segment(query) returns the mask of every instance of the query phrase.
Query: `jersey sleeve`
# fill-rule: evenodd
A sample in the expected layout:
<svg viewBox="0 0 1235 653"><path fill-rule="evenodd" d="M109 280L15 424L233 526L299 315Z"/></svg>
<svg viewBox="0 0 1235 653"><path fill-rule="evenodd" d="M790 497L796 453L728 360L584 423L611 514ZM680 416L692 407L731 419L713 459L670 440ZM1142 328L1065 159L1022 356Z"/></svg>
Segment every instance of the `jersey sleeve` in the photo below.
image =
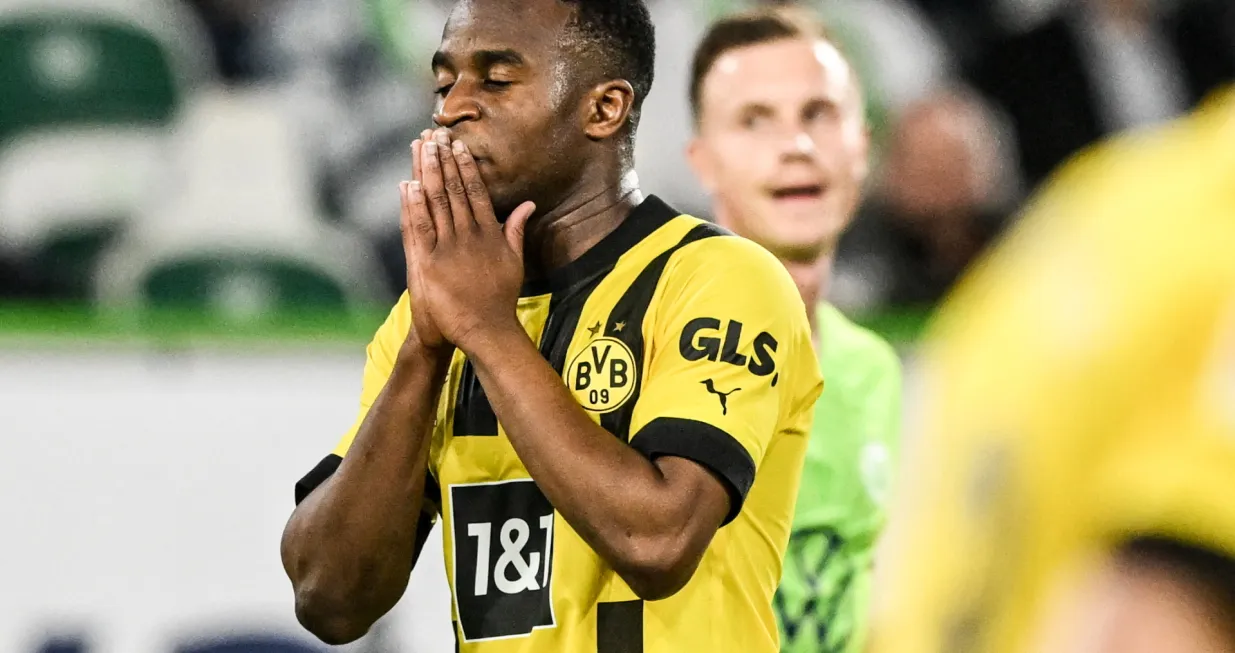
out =
<svg viewBox="0 0 1235 653"><path fill-rule="evenodd" d="M753 243L733 236L704 240L683 249L666 274L656 306L647 371L633 417L631 445L649 458L668 455L692 459L708 468L726 483L731 494L731 510L726 523L737 515L771 441L781 433L795 431L805 438L812 408L822 388L805 309L793 282L777 260Z"/></svg>
<svg viewBox="0 0 1235 653"><path fill-rule="evenodd" d="M295 499L298 504L333 474L347 454L357 433L367 416L370 409L383 389L392 372L396 356L410 329L411 323L410 299L405 292L391 311L366 348L366 355L358 413L350 428L344 434L331 453L297 483L295 489ZM425 482L424 511L428 513L436 513L440 504L440 491L432 473L427 473Z"/></svg>
<svg viewBox="0 0 1235 653"><path fill-rule="evenodd" d="M411 321L408 295L404 293L378 330L366 349L366 363L364 368L359 409L357 417L351 427L340 440L332 452L339 457L345 456L368 412L383 389L392 372L398 352L410 329Z"/></svg>

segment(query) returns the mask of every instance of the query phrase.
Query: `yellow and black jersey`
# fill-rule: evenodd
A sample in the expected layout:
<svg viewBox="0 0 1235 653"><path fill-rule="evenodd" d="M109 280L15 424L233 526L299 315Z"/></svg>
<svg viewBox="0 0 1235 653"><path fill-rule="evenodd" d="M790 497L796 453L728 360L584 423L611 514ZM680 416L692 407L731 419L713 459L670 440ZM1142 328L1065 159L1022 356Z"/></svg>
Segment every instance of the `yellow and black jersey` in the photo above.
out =
<svg viewBox="0 0 1235 653"><path fill-rule="evenodd" d="M924 430L915 442L892 523L873 622L877 653L952 653L1040 651L1043 616L1051 611L1055 594L1117 546L1144 538L1168 540L1235 559L1235 247L1235 93L1168 127L1123 138L1085 153L1054 178L1006 242L965 281L941 311L924 358L929 401Z"/></svg>
<svg viewBox="0 0 1235 653"><path fill-rule="evenodd" d="M733 498L731 513L711 544L691 581L671 599L643 603L553 508L519 460L465 356L456 352L442 395L431 450L428 498L434 501L429 519L440 517L459 651L479 653L539 651L670 653L688 650L774 652L779 647L771 604L787 542L813 405L822 387L803 304L784 268L769 253L702 220L681 214L650 196L611 234L577 260L525 288L516 311L527 332L588 414L615 436L650 458L665 455L685 457L706 466L727 484ZM411 323L408 297L404 295L368 348L360 415L334 452L297 486L298 499L322 482L338 464L386 380Z"/></svg>

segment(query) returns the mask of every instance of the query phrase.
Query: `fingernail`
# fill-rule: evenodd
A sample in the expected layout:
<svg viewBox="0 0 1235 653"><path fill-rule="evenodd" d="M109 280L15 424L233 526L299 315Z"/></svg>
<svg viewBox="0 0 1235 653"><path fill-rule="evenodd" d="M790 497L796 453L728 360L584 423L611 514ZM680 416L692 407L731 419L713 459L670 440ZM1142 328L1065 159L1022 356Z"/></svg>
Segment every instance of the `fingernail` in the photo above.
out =
<svg viewBox="0 0 1235 653"><path fill-rule="evenodd" d="M426 157L437 157L437 148L438 144L434 141L430 141L425 144L425 153L424 151Z"/></svg>
<svg viewBox="0 0 1235 653"><path fill-rule="evenodd" d="M457 140L453 142L452 147L453 151L457 154L464 154L465 150L464 144L460 141Z"/></svg>
<svg viewBox="0 0 1235 653"><path fill-rule="evenodd" d="M443 129L438 131L435 135L436 141L443 146L447 146L449 143L449 136L446 130Z"/></svg>
<svg viewBox="0 0 1235 653"><path fill-rule="evenodd" d="M418 181L414 180L407 183L407 193L411 202L418 204L422 202L421 183Z"/></svg>
<svg viewBox="0 0 1235 653"><path fill-rule="evenodd" d="M421 143L421 139L417 139L412 141L411 145L411 149L414 151L418 149Z"/></svg>

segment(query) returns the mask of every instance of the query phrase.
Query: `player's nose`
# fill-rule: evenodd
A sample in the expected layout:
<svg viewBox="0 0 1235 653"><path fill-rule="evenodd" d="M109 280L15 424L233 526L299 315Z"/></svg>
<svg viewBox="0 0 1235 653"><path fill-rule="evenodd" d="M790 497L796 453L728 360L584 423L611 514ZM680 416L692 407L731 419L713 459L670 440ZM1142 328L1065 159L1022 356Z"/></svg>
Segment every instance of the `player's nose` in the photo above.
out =
<svg viewBox="0 0 1235 653"><path fill-rule="evenodd" d="M811 155L817 150L816 145L813 138L804 132L799 132L793 137L792 145L793 149L799 153Z"/></svg>
<svg viewBox="0 0 1235 653"><path fill-rule="evenodd" d="M781 156L788 160L812 160L817 156L818 148L813 138L808 134L802 131L794 131L785 134L781 139L780 146Z"/></svg>
<svg viewBox="0 0 1235 653"><path fill-rule="evenodd" d="M440 127L450 128L462 122L479 119L481 113L479 104L474 95L470 92L467 84L461 83L456 83L439 103L437 109L433 115L433 121Z"/></svg>
<svg viewBox="0 0 1235 653"><path fill-rule="evenodd" d="M814 141L811 136L799 128L787 125L766 136L773 141L769 145L769 149L775 153L782 163L811 161L815 158L817 151Z"/></svg>

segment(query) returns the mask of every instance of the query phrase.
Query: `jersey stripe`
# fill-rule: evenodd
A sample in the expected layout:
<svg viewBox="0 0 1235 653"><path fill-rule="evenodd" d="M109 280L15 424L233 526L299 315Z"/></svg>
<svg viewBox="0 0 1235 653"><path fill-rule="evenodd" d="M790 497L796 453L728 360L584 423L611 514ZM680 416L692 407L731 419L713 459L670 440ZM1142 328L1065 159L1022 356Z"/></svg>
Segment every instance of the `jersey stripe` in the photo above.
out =
<svg viewBox="0 0 1235 653"><path fill-rule="evenodd" d="M643 653L643 601L639 600L617 602L602 602L597 605L597 653Z"/></svg>
<svg viewBox="0 0 1235 653"><path fill-rule="evenodd" d="M569 290L554 294L550 302L549 313L542 331L539 348L541 353L559 375L563 372L568 348L575 332L585 303L597 286L613 268L612 263ZM475 371L471 360L465 362L460 375L460 384L456 399L455 436L498 436L498 425L496 416Z"/></svg>
<svg viewBox="0 0 1235 653"><path fill-rule="evenodd" d="M548 317L541 338L540 351L559 375L563 373L569 346L577 329L582 311L588 299L599 284L612 270L614 266L609 265L574 287L561 294L555 294L550 304Z"/></svg>
<svg viewBox="0 0 1235 653"><path fill-rule="evenodd" d="M637 364L634 379L635 386L632 396L620 409L601 415L601 425L623 441L629 441L629 428L634 408L638 402L642 384L644 352L642 327L645 315L668 262L675 253L685 246L706 238L732 234L712 223L701 223L689 231L676 245L657 256L643 269L611 311L605 326L605 335L623 341L630 349Z"/></svg>
<svg viewBox="0 0 1235 653"><path fill-rule="evenodd" d="M495 413L475 372L474 366L470 360L465 360L460 373L460 381L456 399L454 426L454 437L477 436L497 437L498 433L498 425Z"/></svg>
<svg viewBox="0 0 1235 653"><path fill-rule="evenodd" d="M441 489L430 471L426 471L424 483L422 510L417 523L413 555L413 566L414 566L436 520L435 516L441 506ZM324 458L307 474L295 484L295 502L297 506L322 484L326 482L337 470L343 459L338 454L330 454Z"/></svg>

